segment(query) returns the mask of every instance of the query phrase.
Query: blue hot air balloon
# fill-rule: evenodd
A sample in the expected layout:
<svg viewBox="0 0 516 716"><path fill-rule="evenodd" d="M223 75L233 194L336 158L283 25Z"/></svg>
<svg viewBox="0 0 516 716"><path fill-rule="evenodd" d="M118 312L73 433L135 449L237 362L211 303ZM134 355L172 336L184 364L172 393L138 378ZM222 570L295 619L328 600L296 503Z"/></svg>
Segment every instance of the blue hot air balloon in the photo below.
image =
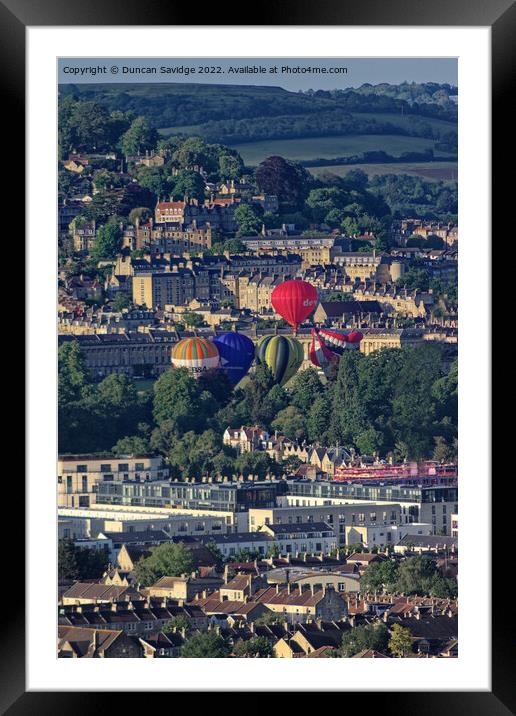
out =
<svg viewBox="0 0 516 716"><path fill-rule="evenodd" d="M220 355L220 365L227 375L229 380L234 386L238 384L242 378L246 375L252 363L255 353L255 349L253 341L246 336L234 331L220 334L213 338L213 342L216 346Z"/></svg>

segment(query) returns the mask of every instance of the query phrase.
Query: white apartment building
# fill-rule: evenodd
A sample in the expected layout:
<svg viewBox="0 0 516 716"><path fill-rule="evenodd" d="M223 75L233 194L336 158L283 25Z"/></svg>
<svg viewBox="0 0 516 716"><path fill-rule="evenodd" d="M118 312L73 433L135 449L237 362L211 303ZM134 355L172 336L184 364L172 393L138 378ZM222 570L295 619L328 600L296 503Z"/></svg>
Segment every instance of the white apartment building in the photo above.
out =
<svg viewBox="0 0 516 716"><path fill-rule="evenodd" d="M58 506L67 507L88 507L96 503L96 496L95 487L102 482L112 482L125 480L146 482L168 478L169 470L163 463L161 456L122 456L116 457L109 455L85 455L61 456L58 462Z"/></svg>
<svg viewBox="0 0 516 716"><path fill-rule="evenodd" d="M181 510L172 510L145 508L99 508L87 508L58 507L59 537L80 538L96 538L100 532L144 532L163 530L172 537L191 536L201 538L211 535L222 535L233 529L233 515L217 512L206 513Z"/></svg>
<svg viewBox="0 0 516 716"><path fill-rule="evenodd" d="M269 525L293 525L309 523L325 523L331 526L335 534L338 547L350 543L347 538L351 528L362 528L356 535L362 535L362 539L351 540L368 544L374 532L377 537L373 543L382 544L392 543L392 539L390 527L402 525L402 512L399 504L392 503L338 504L324 504L324 500L317 504L301 506L292 503L301 498L293 498L289 495L277 499L283 506L274 508L254 508L249 510L249 531L253 532ZM317 500L320 498L306 498L310 500ZM363 531L368 527L371 531ZM380 536L385 538L382 543Z"/></svg>

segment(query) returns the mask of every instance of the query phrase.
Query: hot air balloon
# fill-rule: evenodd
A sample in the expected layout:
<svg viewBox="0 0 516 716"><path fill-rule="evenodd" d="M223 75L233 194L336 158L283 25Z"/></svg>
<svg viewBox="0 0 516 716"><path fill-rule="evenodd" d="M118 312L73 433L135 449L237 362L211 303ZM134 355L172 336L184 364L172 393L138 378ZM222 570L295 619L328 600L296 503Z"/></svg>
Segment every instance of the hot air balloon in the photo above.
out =
<svg viewBox="0 0 516 716"><path fill-rule="evenodd" d="M180 340L173 348L171 352L171 361L174 367L186 367L193 377L198 377L207 370L217 368L220 362L218 348L210 341L201 337L193 337Z"/></svg>
<svg viewBox="0 0 516 716"><path fill-rule="evenodd" d="M257 362L267 365L271 371L275 381L280 385L284 385L297 371L301 365L304 357L302 344L295 338L290 336L271 335L260 338L256 348L256 356Z"/></svg>
<svg viewBox="0 0 516 716"><path fill-rule="evenodd" d="M309 351L309 356L313 365L322 369L327 378L333 378L335 375L339 360L338 355L332 352L321 339L317 331L312 328L312 342Z"/></svg>
<svg viewBox="0 0 516 716"><path fill-rule="evenodd" d="M288 280L276 286L271 295L271 302L274 310L286 320L296 330L301 322L306 319L316 306L318 301L318 296L316 288L306 281L298 280Z"/></svg>
<svg viewBox="0 0 516 716"><path fill-rule="evenodd" d="M217 348L220 356L220 366L223 369L232 385L237 385L240 381L247 373L251 365L255 355L255 347L253 341L246 336L234 331L220 334L215 337L213 341Z"/></svg>
<svg viewBox="0 0 516 716"><path fill-rule="evenodd" d="M340 356L345 349L359 349L359 344L363 337L362 333L358 331L342 331L326 329L319 329L319 336L328 347Z"/></svg>

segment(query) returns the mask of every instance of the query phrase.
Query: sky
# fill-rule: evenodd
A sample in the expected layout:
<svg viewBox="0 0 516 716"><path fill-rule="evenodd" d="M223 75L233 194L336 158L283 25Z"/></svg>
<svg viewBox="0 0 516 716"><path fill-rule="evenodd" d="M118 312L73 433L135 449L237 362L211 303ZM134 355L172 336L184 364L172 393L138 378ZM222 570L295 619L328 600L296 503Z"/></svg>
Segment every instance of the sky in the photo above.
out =
<svg viewBox="0 0 516 716"><path fill-rule="evenodd" d="M82 58L59 58L58 63L58 83L90 84L95 83L183 83L279 86L292 91L312 89L336 89L360 86L365 83L375 84L384 83L398 84L404 82L433 82L457 85L457 58L451 58L282 58ZM232 72L231 68L248 68L263 68L260 72ZM200 67L216 67L216 72L200 72ZM129 69L154 70L135 73ZM324 73L318 72L322 68L326 68Z"/></svg>

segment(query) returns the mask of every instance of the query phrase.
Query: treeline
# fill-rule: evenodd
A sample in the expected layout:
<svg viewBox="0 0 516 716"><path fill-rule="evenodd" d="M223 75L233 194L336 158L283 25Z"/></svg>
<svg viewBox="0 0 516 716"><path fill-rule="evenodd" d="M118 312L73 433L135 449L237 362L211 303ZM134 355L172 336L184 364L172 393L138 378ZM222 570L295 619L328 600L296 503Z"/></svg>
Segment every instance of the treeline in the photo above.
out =
<svg viewBox="0 0 516 716"><path fill-rule="evenodd" d="M367 82L358 88L339 90L333 90L332 95L336 97L347 97L353 101L369 101L375 105L382 102L384 106L391 106L389 102L395 102L397 107L400 104L407 105L412 109L420 113L430 111L429 116L445 115L451 118L457 118L457 104L450 98L458 95L458 87L449 84L429 82L425 83L404 82L399 84L381 83L374 85Z"/></svg>
<svg viewBox="0 0 516 716"><path fill-rule="evenodd" d="M350 155L343 157L338 157L329 159L325 158L318 158L310 160L302 160L302 166L309 167L351 165L369 163L396 163L419 162L430 162L435 160L434 150L430 149L419 152L414 151L406 152L396 156L391 155L386 152L381 150L371 151L365 151L355 155ZM457 161L457 156L450 156L448 157L439 157L439 161ZM446 145L451 148L452 145Z"/></svg>
<svg viewBox="0 0 516 716"><path fill-rule="evenodd" d="M457 598L457 580L446 576L438 568L434 560L423 556L410 557L399 563L392 560L373 563L369 565L361 579L361 591L396 593L402 593L408 595L430 596L440 598Z"/></svg>
<svg viewBox="0 0 516 716"><path fill-rule="evenodd" d="M368 183L368 190L380 197L388 206L393 215L401 217L414 216L425 218L439 218L444 219L447 215L452 220L456 220L458 209L458 187L457 182L438 182L426 181L420 177L403 174L390 174L388 175L377 175L371 178Z"/></svg>
<svg viewBox="0 0 516 716"><path fill-rule="evenodd" d="M255 452L238 456L221 441L227 426L258 425L270 431L277 430L293 440L330 445L339 444L366 454L392 455L397 459L453 459L456 454L457 420L457 364L447 366L442 349L436 346L392 349L366 355L356 352L343 353L336 381L323 384L313 368L299 373L286 389L275 384L266 366L258 366L245 385L233 390L224 375L217 371L208 372L196 381L183 368L166 371L156 382L152 393L139 394L127 376L111 375L96 385L90 381L77 343L72 341L61 347L59 353L59 452L64 453L100 452L112 449L115 454L158 452L167 457L173 475L180 477L209 475L280 473L282 469L266 453Z"/></svg>
<svg viewBox="0 0 516 716"><path fill-rule="evenodd" d="M439 140L451 130L452 126L444 130L438 129L423 121L401 124L395 121L382 121L374 118L374 115L366 118L352 115L338 108L330 112L322 112L315 114L255 117L243 119L229 119L206 122L196 128L195 132L209 141L233 144L272 139L284 139L327 136L340 136L364 134L371 135L397 135L418 137ZM400 115L393 115L394 120Z"/></svg>

